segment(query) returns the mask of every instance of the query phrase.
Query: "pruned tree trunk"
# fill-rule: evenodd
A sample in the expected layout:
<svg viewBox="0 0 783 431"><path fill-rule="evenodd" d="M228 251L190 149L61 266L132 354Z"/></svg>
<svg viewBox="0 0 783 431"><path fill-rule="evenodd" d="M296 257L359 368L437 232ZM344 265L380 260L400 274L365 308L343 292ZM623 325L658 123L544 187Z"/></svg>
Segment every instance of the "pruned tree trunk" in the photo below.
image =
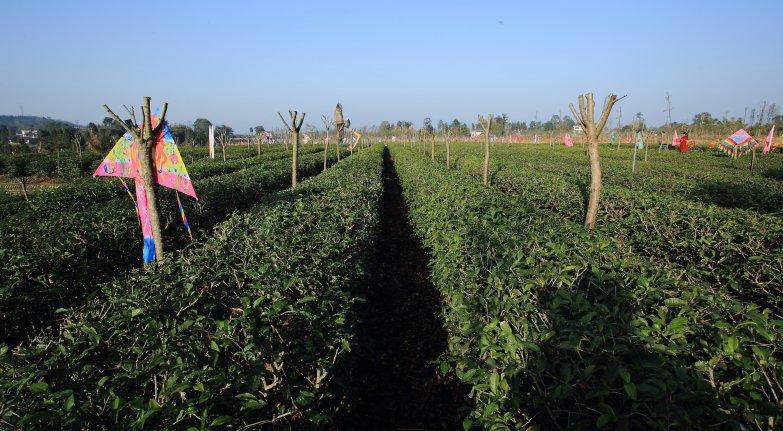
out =
<svg viewBox="0 0 783 431"><path fill-rule="evenodd" d="M446 147L446 161L447 169L450 169L450 149L449 136L447 133L446 139L446 143L445 141Z"/></svg>
<svg viewBox="0 0 783 431"><path fill-rule="evenodd" d="M159 124L153 129L151 121L150 97L145 97L142 108L143 122L141 131L130 127L115 114L107 105L103 105L105 109L127 132L131 134L139 146L139 161L142 179L145 185L145 191L155 247L155 260L160 261L164 260L164 245L158 210L158 203L152 153L157 137L163 130L167 108L167 102L162 105Z"/></svg>
<svg viewBox="0 0 783 431"><path fill-rule="evenodd" d="M226 158L226 146L227 146L230 139L230 138L227 132L223 131L222 130L218 136L218 140L221 146L222 150L222 155L224 163L227 159Z"/></svg>
<svg viewBox="0 0 783 431"><path fill-rule="evenodd" d="M754 146L751 151L751 161L749 170L752 171L754 170L756 162L756 149Z"/></svg>
<svg viewBox="0 0 783 431"><path fill-rule="evenodd" d="M435 151L435 137L433 133L431 136L431 160L434 161L435 159L434 155Z"/></svg>
<svg viewBox="0 0 783 431"><path fill-rule="evenodd" d="M590 175L591 179L589 189L589 196L587 210L585 217L585 225L591 228L595 227L602 186L600 161L598 147L598 138L608 118L614 104L625 96L619 99L614 94L610 94L606 97L601 117L597 123L594 119L594 111L595 105L592 93L586 93L586 95L579 95L579 112L578 114L572 103L568 105L578 124L580 124L587 139L588 149L587 148L590 166ZM585 105L585 96L588 101Z"/></svg>
<svg viewBox="0 0 783 431"><path fill-rule="evenodd" d="M327 133L326 138L324 142L324 150L323 165L323 169L324 173L327 168L328 148L329 134L327 129Z"/></svg>
<svg viewBox="0 0 783 431"><path fill-rule="evenodd" d="M490 139L489 135L494 115L489 113L488 120L484 120L483 116L479 115L478 120L485 132L485 157L483 171L483 181L484 185L488 185L488 172L490 153Z"/></svg>
<svg viewBox="0 0 783 431"><path fill-rule="evenodd" d="M22 178L16 177L15 180L20 184L20 188L24 197L25 201L29 202L29 198L26 187L27 179L28 178Z"/></svg>
<svg viewBox="0 0 783 431"><path fill-rule="evenodd" d="M323 167L324 173L327 168L328 142L329 144L329 131L332 124L331 120L325 115L322 115L322 121L324 124L326 132L326 138L324 142L324 152Z"/></svg>
<svg viewBox="0 0 783 431"><path fill-rule="evenodd" d="M82 155L82 137L78 132L72 137L72 141L74 144L74 149L77 154L77 155L80 159Z"/></svg>
<svg viewBox="0 0 783 431"><path fill-rule="evenodd" d="M299 133L303 123L306 113L303 112L297 124L298 111L289 111L290 119L290 127L278 111L279 116L286 128L292 135L292 175L291 179L292 183L292 188L295 188L297 184L297 173L298 155Z"/></svg>
<svg viewBox="0 0 783 431"><path fill-rule="evenodd" d="M336 106L334 113L334 122L336 137L336 143L337 157L338 163L340 160L340 146L342 143L344 138L345 124L342 105L339 102Z"/></svg>

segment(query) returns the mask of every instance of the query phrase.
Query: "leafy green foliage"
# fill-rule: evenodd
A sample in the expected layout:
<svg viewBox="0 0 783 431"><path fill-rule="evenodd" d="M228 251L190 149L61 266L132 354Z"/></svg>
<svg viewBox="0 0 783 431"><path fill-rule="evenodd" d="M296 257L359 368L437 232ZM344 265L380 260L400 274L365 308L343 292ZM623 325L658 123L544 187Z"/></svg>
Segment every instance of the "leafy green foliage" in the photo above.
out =
<svg viewBox="0 0 783 431"><path fill-rule="evenodd" d="M302 183L295 189L266 196L261 204L220 224L204 245L173 255L166 263L152 271L138 270L103 285L104 295L66 314L59 331L11 352L0 348L0 390L4 394L0 420L14 427L28 429L145 429L291 428L314 428L326 425L343 402L341 383L334 378L350 363L351 311L372 254L382 182L380 150L371 148L343 161L325 173Z"/></svg>
<svg viewBox="0 0 783 431"><path fill-rule="evenodd" d="M410 210L411 222L431 253L432 279L444 297L443 317L450 334L448 355L442 359L471 390L473 409L465 421L466 428L521 429L536 425L544 429L706 429L712 427L766 426L780 422L779 397L783 372L779 359L783 348L779 335L783 324L757 305L736 300L729 288L684 276L680 268L657 264L626 249L622 242L601 232L591 232L527 201L481 185L476 178L435 165L411 150L397 147L392 153Z"/></svg>
<svg viewBox="0 0 783 431"><path fill-rule="evenodd" d="M5 286L6 295L0 294L0 325L3 341L15 344L53 321L55 309L75 306L96 291L96 284L141 264L139 223L131 201L114 180L100 179L51 191L32 208L0 221L0 255L5 256L0 265L0 278L9 281ZM246 210L267 194L287 187L290 183L290 160L275 156L269 161L254 159L255 165L228 174L193 180L200 200L190 205L184 198L188 220L196 238L209 234L215 224L226 219L232 212ZM180 249L188 243L173 191L162 188L160 199L161 218L168 249ZM307 176L319 173L322 167L321 154L315 152L300 158L300 175Z"/></svg>
<svg viewBox="0 0 783 431"><path fill-rule="evenodd" d="M783 226L780 215L765 214L783 203L783 187L773 180L740 174L730 165L727 171L739 177L736 187L744 197L735 201L754 209L726 208L713 203L727 198L698 198L703 191L718 186L713 181L726 176L717 166L736 163L729 159L704 156L706 167L693 166L693 157L688 162L672 160L665 166L660 160L650 167L650 173L638 172L635 177L628 174L625 160L622 173L615 159L609 159L605 185L599 210L597 228L607 235L620 239L622 252L639 254L657 264L679 268L685 277L731 288L736 296L764 307L771 307L779 318L783 315ZM535 207L556 213L556 217L579 223L584 215L587 172L583 155L577 150L544 158L540 151L522 152L499 147L495 150L500 153L494 166L493 185L506 193ZM478 176L481 168L481 157L463 153L458 164L460 169ZM735 195L731 187L725 187L725 194L730 197ZM574 157L581 157L581 166L572 163ZM554 170L558 162L562 162L558 173Z"/></svg>

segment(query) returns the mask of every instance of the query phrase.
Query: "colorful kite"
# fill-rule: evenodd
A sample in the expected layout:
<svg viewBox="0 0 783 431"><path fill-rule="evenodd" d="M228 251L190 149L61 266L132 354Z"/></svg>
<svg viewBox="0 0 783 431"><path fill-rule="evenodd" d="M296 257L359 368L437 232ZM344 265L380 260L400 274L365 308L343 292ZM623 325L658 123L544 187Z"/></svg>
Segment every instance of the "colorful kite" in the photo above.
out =
<svg viewBox="0 0 783 431"><path fill-rule="evenodd" d="M94 173L93 177L100 176L119 177L130 195L130 191L121 178L134 178L136 195L134 202L140 220L144 240L143 257L145 263L151 262L155 256L155 249L145 187L139 163L139 147L130 133L126 133L118 141ZM153 161L156 183L183 193L197 199L196 194L182 158L168 129L165 124L163 130L159 136L153 149ZM160 113L157 109L151 116L153 130L158 125ZM180 203L180 211L189 233L190 229Z"/></svg>
<svg viewBox="0 0 783 431"><path fill-rule="evenodd" d="M743 129L740 129L722 142L719 150L735 158L737 158L751 151L751 149L758 145L758 142L754 139Z"/></svg>
<svg viewBox="0 0 783 431"><path fill-rule="evenodd" d="M351 133L353 139L353 143L349 146L349 149L352 149L358 144L359 140L359 139L363 136L354 130L352 130Z"/></svg>

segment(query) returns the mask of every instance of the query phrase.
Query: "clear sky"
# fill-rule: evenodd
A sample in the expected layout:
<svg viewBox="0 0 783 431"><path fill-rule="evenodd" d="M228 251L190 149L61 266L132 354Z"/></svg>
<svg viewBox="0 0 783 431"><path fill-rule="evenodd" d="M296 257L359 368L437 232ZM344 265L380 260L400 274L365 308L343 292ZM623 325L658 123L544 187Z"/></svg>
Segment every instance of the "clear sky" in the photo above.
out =
<svg viewBox="0 0 783 431"><path fill-rule="evenodd" d="M548 120L553 114L569 115L568 106L582 92L593 91L599 108L607 92L629 96L618 104L624 125L640 111L652 126L666 121L666 92L671 95L673 121L690 121L696 113L707 111L716 117L739 116L763 102L783 104L783 59L781 55L783 0L581 1L329 1L75 1L4 0L0 6L0 38L4 58L0 64L0 115L41 115L84 124L104 119L103 103L124 114L123 104L139 106L144 96L151 96L153 105L168 101L170 123L189 123L201 116L245 134L250 126L281 127L276 111L297 110L307 112L306 124L321 126L321 114L331 115L338 100L356 127L406 119L419 127L424 119L475 122L477 114L506 113L512 121Z"/></svg>

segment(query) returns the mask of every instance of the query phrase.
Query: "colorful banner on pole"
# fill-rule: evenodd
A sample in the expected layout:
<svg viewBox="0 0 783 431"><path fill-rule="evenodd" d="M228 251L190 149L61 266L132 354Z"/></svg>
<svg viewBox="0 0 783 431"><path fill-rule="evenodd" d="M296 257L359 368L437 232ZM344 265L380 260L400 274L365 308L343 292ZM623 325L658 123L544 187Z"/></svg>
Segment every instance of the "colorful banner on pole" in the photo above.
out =
<svg viewBox="0 0 783 431"><path fill-rule="evenodd" d="M570 134L566 133L564 139L565 146L569 147L573 147L573 142Z"/></svg>
<svg viewBox="0 0 783 431"><path fill-rule="evenodd" d="M215 144L214 131L214 127L210 124L208 128L208 141L209 155L210 159L214 159Z"/></svg>
<svg viewBox="0 0 783 431"><path fill-rule="evenodd" d="M643 136L641 132L637 132L636 141L636 148L642 150L640 149L644 149L644 145Z"/></svg>
<svg viewBox="0 0 783 431"><path fill-rule="evenodd" d="M720 150L721 151L735 158L737 158L751 151L754 147L758 145L758 142L754 139L743 129L739 129L739 130L726 139L721 143Z"/></svg>
<svg viewBox="0 0 783 431"><path fill-rule="evenodd" d="M679 145L679 138L675 129L673 136L672 143L670 144L674 147L680 146Z"/></svg>
<svg viewBox="0 0 783 431"><path fill-rule="evenodd" d="M775 126L773 125L769 133L764 142L764 147L762 153L763 154L764 154L768 153L771 149L772 144L774 139L774 132Z"/></svg>

